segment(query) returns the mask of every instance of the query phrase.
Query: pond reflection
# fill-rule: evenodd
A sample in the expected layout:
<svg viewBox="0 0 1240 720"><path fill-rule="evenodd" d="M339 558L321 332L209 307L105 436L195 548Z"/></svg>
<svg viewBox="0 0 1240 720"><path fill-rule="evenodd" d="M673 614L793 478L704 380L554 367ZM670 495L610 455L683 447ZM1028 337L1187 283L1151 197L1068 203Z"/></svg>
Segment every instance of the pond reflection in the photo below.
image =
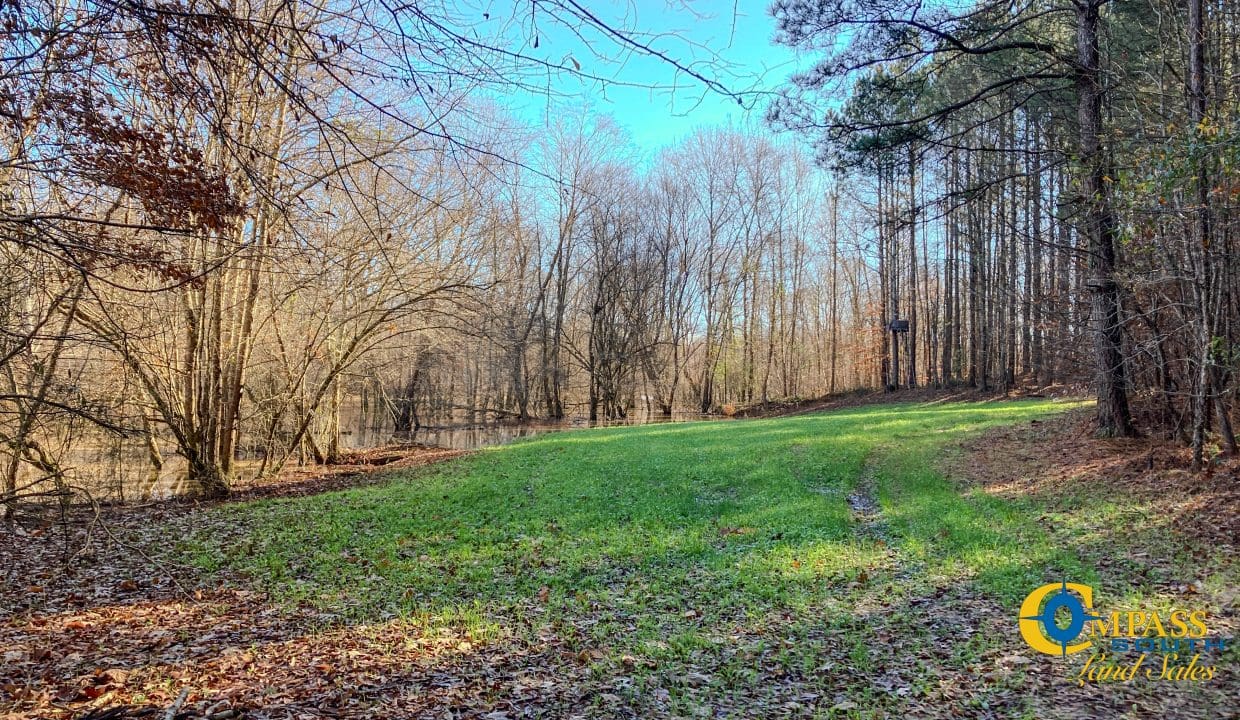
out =
<svg viewBox="0 0 1240 720"><path fill-rule="evenodd" d="M542 420L522 422L470 422L467 416L447 418L410 432L396 432L389 419L376 428L373 416L367 418L360 413L344 412L342 418L340 444L344 449L362 451L394 445L419 445L457 450L470 450L504 444L520 438L581 428L689 422L703 420L720 420L720 416L678 411L670 416L656 414L635 414L623 419L593 422L583 417L575 417L556 422ZM153 468L145 441L138 438L101 437L79 440L69 454L69 471L73 484L88 491L96 501L124 504L169 499L185 495L192 490L187 481L187 463L168 440L160 440L161 464ZM235 453L234 469L239 477L247 480L254 477L263 465L264 449L245 440L254 440L246 435ZM310 469L310 465L298 465L305 459L294 456L289 461L285 472L297 472Z"/></svg>
<svg viewBox="0 0 1240 720"><path fill-rule="evenodd" d="M520 438L568 430L586 428L684 422L721 419L716 415L707 415L698 413L678 412L668 416L653 414L640 414L621 419L593 421L579 417L556 421L544 421L472 423L457 422L426 426L411 432L398 432L389 427L359 427L353 430L342 430L341 444L352 449L364 449L396 443L414 443L428 446L462 450L470 450L507 443Z"/></svg>

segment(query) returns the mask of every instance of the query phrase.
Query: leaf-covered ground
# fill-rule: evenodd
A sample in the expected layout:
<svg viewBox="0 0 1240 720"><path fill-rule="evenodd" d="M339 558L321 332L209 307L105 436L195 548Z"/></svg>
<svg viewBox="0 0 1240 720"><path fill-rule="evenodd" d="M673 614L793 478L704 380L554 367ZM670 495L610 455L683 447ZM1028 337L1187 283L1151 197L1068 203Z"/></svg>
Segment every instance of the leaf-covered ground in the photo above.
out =
<svg viewBox="0 0 1240 720"><path fill-rule="evenodd" d="M26 566L9 577L0 632L0 715L74 717L102 707L166 708L182 695L186 717L599 718L812 717L1235 717L1236 652L1217 658L1222 674L1211 683L1153 681L1077 686L1078 657L1054 658L1031 652L1016 632L1017 607L1033 586L1067 579L1099 587L1101 607L1206 607L1213 632L1234 635L1236 574L1228 537L1193 531L1235 512L1235 493L1190 497L1120 489L1102 462L1070 470L1096 442L1077 440L1070 403L1023 401L875 406L784 418L587 430L541 436L395 476L389 483L309 496L204 508L172 507L117 517L114 532L128 547L102 544L72 562L73 576ZM32 552L57 542L50 534L19 540ZM1236 486L1223 474L1198 489ZM162 570L140 559L134 547L160 559Z"/></svg>

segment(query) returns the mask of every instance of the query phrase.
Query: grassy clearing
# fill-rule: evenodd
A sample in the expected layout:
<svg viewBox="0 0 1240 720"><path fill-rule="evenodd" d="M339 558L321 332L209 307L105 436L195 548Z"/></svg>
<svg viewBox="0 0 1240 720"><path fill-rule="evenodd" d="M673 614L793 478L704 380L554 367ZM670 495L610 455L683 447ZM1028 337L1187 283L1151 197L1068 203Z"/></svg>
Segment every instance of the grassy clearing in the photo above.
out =
<svg viewBox="0 0 1240 720"><path fill-rule="evenodd" d="M450 618L493 613L514 598L544 597L552 611L570 612L593 599L653 611L695 611L716 615L761 612L775 607L799 610L837 598L837 590L883 562L886 541L855 537L846 500L867 460L875 466L882 504L903 551L938 574L977 573L987 589L1013 599L1048 572L1080 577L1080 563L1055 548L1015 503L982 496L961 496L934 468L935 452L950 440L985 427L1046 416L1066 407L1060 402L1025 402L973 405L876 407L808 417L600 429L546 435L501 447L386 485L287 501L266 501L220 511L245 516L248 535L223 547L201 538L191 546L200 563L242 570L282 599L308 601L356 620L415 615ZM630 642L662 638L661 617L651 615Z"/></svg>
<svg viewBox="0 0 1240 720"><path fill-rule="evenodd" d="M203 567L240 572L280 601L316 609L317 616L349 623L396 621L430 632L450 629L480 643L553 641L589 664L598 714L656 715L752 713L775 704L791 715L868 717L911 708L1002 708L997 717L1036 715L1024 668L982 669L999 654L1024 651L1008 612L1036 585L1065 578L1088 583L1098 580L1090 554L1065 539L1065 531L1105 533L1139 511L1116 500L1071 514L1027 498L1005 499L960 487L937 470L951 443L992 426L1049 419L1075 405L1049 400L976 404L870 406L832 413L774 419L583 430L532 438L398 478L388 485L220 508L212 526L238 527L239 534L191 536L180 548ZM883 507L881 532L859 532L847 499L866 476ZM957 698L952 687L973 683Z"/></svg>

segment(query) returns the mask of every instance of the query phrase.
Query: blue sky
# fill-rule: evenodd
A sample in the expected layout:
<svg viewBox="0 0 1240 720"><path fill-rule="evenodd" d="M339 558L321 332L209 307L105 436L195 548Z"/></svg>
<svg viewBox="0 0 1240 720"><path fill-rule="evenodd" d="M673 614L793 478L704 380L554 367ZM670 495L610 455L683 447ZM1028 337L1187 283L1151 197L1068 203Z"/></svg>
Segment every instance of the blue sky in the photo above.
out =
<svg viewBox="0 0 1240 720"><path fill-rule="evenodd" d="M582 72L608 78L617 84L586 80L567 73L544 81L552 94L520 91L497 97L500 102L529 123L541 123L546 115L584 102L592 112L610 114L639 150L650 151L673 143L700 126L749 124L760 127L765 100L749 95L743 108L733 99L711 91L662 60L624 50L612 41L544 18L527 19L509 15L514 30L526 38L525 52L556 63L580 63ZM637 31L639 40L735 90L773 89L784 82L798 64L791 49L771 44L776 25L768 12L769 0L739 0L735 3L694 0L596 0L582 4L608 24ZM532 37L539 39L534 49Z"/></svg>

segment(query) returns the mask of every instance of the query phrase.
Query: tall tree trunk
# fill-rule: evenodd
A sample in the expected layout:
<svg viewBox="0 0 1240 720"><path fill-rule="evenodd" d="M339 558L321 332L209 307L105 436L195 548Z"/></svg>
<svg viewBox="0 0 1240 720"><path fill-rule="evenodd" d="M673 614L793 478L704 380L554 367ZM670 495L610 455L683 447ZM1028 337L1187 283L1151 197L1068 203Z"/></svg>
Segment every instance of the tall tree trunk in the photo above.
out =
<svg viewBox="0 0 1240 720"><path fill-rule="evenodd" d="M1047 381L1043 356L1045 294L1043 280L1043 195L1041 143L1041 134L1035 124L1032 139L1033 148L1030 177L1032 201L1030 210L1032 237L1030 251L1027 255L1026 269L1028 293L1026 303L1027 310L1026 325L1029 341L1029 369L1036 384L1043 384Z"/></svg>
<svg viewBox="0 0 1240 720"><path fill-rule="evenodd" d="M837 390L838 334L839 321L838 312L838 301L839 297L838 282L839 247L838 226L838 205L839 201L838 186L832 189L831 202L831 267L830 290L830 364L829 393L834 394Z"/></svg>
<svg viewBox="0 0 1240 720"><path fill-rule="evenodd" d="M1082 229L1088 243L1091 301L1091 324L1095 339L1095 380L1097 396L1097 434L1101 437L1127 437L1135 434L1131 422L1122 349L1122 320L1116 271L1116 222L1110 198L1107 154L1102 145L1102 113L1103 93L1099 41L1100 9L1104 0L1082 0L1077 2L1077 43L1078 63L1076 75L1080 153L1082 165L1081 189L1084 206Z"/></svg>
<svg viewBox="0 0 1240 720"><path fill-rule="evenodd" d="M880 346L881 382L885 390L893 389L896 383L894 372L891 363L891 355L889 325L894 312L890 304L890 286L892 282L890 278L890 268L891 262L887 249L887 240L888 226L885 216L884 191L884 170L880 163L878 170L878 200L877 204L878 244L879 306Z"/></svg>
<svg viewBox="0 0 1240 720"><path fill-rule="evenodd" d="M955 246L957 239L957 217L952 194L956 189L956 182L958 169L956 152L949 152L947 173L946 190L951 203L944 218L945 242L945 249L943 265L943 280L942 329L940 371L942 385L946 386L951 383L953 376L953 359L952 354L954 347L955 321L953 313L955 286Z"/></svg>
<svg viewBox="0 0 1240 720"><path fill-rule="evenodd" d="M916 182L917 165L914 145L910 143L908 149L908 177L909 200L909 283L910 287L909 308L909 326L905 341L906 345L908 367L907 384L910 388L917 386L917 356L916 352L917 338L918 269L916 234L917 215Z"/></svg>

